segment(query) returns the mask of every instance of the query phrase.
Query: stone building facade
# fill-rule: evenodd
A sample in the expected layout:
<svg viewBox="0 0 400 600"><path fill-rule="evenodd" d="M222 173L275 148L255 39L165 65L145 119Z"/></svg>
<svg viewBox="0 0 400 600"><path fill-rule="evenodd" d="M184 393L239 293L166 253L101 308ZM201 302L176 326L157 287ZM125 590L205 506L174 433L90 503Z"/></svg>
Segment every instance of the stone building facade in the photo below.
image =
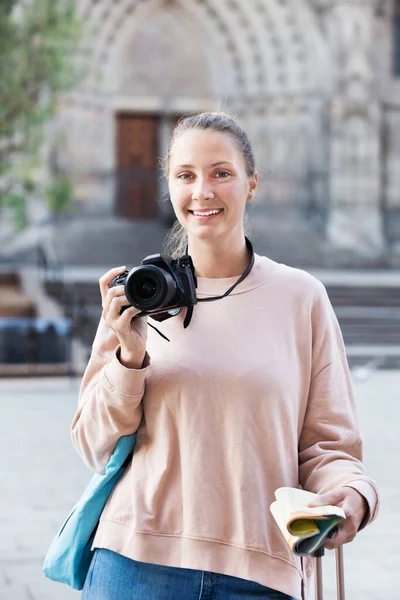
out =
<svg viewBox="0 0 400 600"><path fill-rule="evenodd" d="M232 112L246 128L253 142L261 183L252 217L259 228L273 227L274 219L285 219L295 227L300 223L319 233L333 249L350 249L361 257L400 256L400 2L396 0L77 0L86 33L82 57L86 78L79 88L64 98L50 145L57 145L57 164L74 175L76 199L85 211L101 214L118 214L134 219L169 219L170 211L165 183L158 173L158 158L164 155L173 125L181 115L199 111L221 109Z"/></svg>

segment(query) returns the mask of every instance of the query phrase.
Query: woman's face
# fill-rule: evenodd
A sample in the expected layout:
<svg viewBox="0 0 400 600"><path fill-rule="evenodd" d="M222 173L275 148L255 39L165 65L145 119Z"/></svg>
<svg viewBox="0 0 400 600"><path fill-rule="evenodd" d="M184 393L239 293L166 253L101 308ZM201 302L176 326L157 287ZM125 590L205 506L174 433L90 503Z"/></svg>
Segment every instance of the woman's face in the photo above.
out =
<svg viewBox="0 0 400 600"><path fill-rule="evenodd" d="M203 239L219 237L236 230L243 234L243 219L246 203L251 200L257 186L258 176L248 177L244 159L231 134L212 131L193 129L185 132L178 137L171 148L168 179L171 201L177 218L188 233L189 239L195 237Z"/></svg>

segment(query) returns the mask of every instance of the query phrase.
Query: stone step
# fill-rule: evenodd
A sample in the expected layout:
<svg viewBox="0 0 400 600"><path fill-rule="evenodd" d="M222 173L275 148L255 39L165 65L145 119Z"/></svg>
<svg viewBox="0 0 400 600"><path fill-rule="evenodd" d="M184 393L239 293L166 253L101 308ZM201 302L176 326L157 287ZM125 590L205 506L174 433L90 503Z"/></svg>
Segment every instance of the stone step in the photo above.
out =
<svg viewBox="0 0 400 600"><path fill-rule="evenodd" d="M48 259L63 266L68 265L78 266L85 265L104 265L115 266L126 264L139 264L144 256L160 252L163 246L168 229L156 220L149 220L131 221L111 216L110 217L72 218L40 227L34 232L25 232L16 237L1 254L1 259L23 264L34 264L44 256L38 254L37 248L44 244Z"/></svg>
<svg viewBox="0 0 400 600"><path fill-rule="evenodd" d="M348 288L340 288L331 286L327 286L327 291L333 305L337 307L341 306L346 307L382 307L387 306L400 307L400 276L399 279L399 287L366 287L352 286Z"/></svg>
<svg viewBox="0 0 400 600"><path fill-rule="evenodd" d="M378 347L397 348L400 357L398 346L400 338L400 306L375 306L376 302L375 287L368 288L374 292L369 296L361 296L368 306L334 306L342 331L346 347L356 347L363 346L372 347L371 351L374 357ZM79 322L74 326L74 332L85 344L91 345L101 313L99 288L97 282L80 281L75 284L75 297L77 301L83 308ZM73 317L73 312L65 301L65 293L59 283L49 282L46 288L48 293L52 295L65 305L66 315ZM363 356L358 357L354 355L351 359L353 363L364 364L365 360ZM391 354L390 364L397 365L397 358ZM383 299L388 290L385 288L380 290ZM348 301L352 300L353 296L350 290L348 295ZM354 298L359 299L356 293Z"/></svg>
<svg viewBox="0 0 400 600"><path fill-rule="evenodd" d="M76 266L100 265L139 264L144 256L163 251L165 239L169 228L158 219L150 220L128 220L113 216L101 216L75 215L55 223L47 223L32 228L15 236L0 253L0 260L16 261L20 264L33 264L37 259L35 250L45 239L47 245L52 247L52 254L60 264ZM331 246L321 228L310 215L303 211L296 212L294 206L288 210L272 211L266 206L255 206L250 216L250 233L256 252L283 263L303 268L357 267L362 268L389 268L393 266L393 258L377 257L357 254L354 250L340 250Z"/></svg>
<svg viewBox="0 0 400 600"><path fill-rule="evenodd" d="M327 286L327 291L330 299L335 308L348 307L355 311L359 310L361 315L363 307L372 307L380 310L385 307L392 307L400 309L400 280L398 288L382 286L366 287L358 287L349 289L344 292L341 287L339 293L335 287ZM74 282L72 277L69 281L74 284L80 296L87 298L89 303L100 300L100 293L97 278L93 282L93 277L89 275L86 281L77 276L77 280ZM55 281L47 284L49 289L58 287L59 283ZM99 270L96 276L102 274L103 270Z"/></svg>
<svg viewBox="0 0 400 600"><path fill-rule="evenodd" d="M384 346L376 346L355 344L346 346L346 353L349 364L357 378L362 380L367 378L371 372L377 369L400 369L400 345Z"/></svg>

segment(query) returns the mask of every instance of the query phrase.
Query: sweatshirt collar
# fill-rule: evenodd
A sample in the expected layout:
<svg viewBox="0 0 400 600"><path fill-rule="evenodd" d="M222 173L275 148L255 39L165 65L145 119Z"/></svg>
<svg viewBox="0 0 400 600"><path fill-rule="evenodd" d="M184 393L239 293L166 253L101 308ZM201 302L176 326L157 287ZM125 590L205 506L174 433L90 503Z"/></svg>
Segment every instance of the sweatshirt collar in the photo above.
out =
<svg viewBox="0 0 400 600"><path fill-rule="evenodd" d="M231 293L232 296L249 291L261 285L270 279L274 274L280 265L269 258L260 256L255 253L255 262L252 270L245 280L240 283ZM227 278L213 278L197 277L197 296L202 297L220 295L224 294L237 280L238 276Z"/></svg>

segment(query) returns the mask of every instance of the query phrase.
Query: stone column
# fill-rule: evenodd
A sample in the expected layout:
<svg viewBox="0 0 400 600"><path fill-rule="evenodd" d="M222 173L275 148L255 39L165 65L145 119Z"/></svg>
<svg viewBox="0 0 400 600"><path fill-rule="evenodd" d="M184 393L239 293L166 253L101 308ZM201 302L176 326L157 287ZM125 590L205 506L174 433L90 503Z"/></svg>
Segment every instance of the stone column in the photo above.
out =
<svg viewBox="0 0 400 600"><path fill-rule="evenodd" d="M330 118L330 201L329 220L327 229L329 241L336 247L355 251L361 255L375 257L380 255L384 247L383 227L380 202L381 194L380 159L380 109L374 82L371 57L374 46L372 36L373 13L371 3L364 0L337 0L330 5L327 28L332 53L335 76L335 87L332 98L327 108Z"/></svg>

